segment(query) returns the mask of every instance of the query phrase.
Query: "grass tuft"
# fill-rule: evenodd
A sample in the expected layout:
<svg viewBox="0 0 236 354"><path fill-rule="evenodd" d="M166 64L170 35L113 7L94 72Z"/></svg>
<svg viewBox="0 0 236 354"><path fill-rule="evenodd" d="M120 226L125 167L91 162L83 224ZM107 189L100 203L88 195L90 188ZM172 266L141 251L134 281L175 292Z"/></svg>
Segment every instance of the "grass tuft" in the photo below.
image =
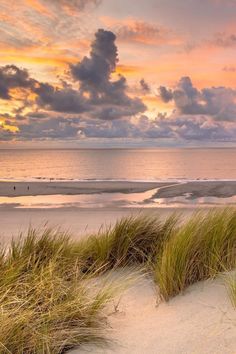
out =
<svg viewBox="0 0 236 354"><path fill-rule="evenodd" d="M123 267L128 265L143 264L154 261L161 250L164 242L172 233L178 223L180 216L177 214L173 214L163 221L157 217L142 216L142 215L123 218L116 223L113 228L109 228L102 233L90 237L86 240L81 242L79 246L80 252L80 258L82 258L85 266L84 271L94 271L95 268L104 271L119 267Z"/></svg>
<svg viewBox="0 0 236 354"><path fill-rule="evenodd" d="M236 266L236 211L232 209L226 209L224 210L213 210L209 212L198 212L194 215L180 227L177 233L172 235L164 246L162 255L157 262L155 272L155 277L160 289L161 297L166 300L182 292L188 286L198 281L215 277L219 272L232 269Z"/></svg>

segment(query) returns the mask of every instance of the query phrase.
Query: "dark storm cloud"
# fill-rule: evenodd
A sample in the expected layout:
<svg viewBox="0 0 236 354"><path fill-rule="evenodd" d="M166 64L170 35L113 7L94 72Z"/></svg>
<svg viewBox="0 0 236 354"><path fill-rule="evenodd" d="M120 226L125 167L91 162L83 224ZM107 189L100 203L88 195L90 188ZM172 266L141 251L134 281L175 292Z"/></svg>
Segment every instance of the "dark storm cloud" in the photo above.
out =
<svg viewBox="0 0 236 354"><path fill-rule="evenodd" d="M11 99L10 92L11 89L16 88L32 88L34 86L35 80L34 80L30 78L27 70L25 69L21 69L14 65L8 65L0 67L0 98L8 100Z"/></svg>
<svg viewBox="0 0 236 354"><path fill-rule="evenodd" d="M178 112L185 115L204 115L209 116L216 120L229 121L236 121L236 105L235 101L236 97L236 90L230 88L222 87L203 88L202 90L199 90L194 87L190 78L188 77L182 77L175 88L171 91L163 86L160 92L160 96L164 102L168 102L172 99L174 102ZM169 98L166 94L166 91L170 93Z"/></svg>

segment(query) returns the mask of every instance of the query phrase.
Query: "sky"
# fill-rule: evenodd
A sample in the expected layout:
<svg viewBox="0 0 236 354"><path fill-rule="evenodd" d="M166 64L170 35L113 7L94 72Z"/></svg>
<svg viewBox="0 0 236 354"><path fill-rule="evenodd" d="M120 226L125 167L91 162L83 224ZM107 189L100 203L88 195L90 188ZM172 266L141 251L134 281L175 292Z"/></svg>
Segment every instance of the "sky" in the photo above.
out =
<svg viewBox="0 0 236 354"><path fill-rule="evenodd" d="M134 146L236 146L236 0L57 0L0 0L0 147L37 146L59 147Z"/></svg>

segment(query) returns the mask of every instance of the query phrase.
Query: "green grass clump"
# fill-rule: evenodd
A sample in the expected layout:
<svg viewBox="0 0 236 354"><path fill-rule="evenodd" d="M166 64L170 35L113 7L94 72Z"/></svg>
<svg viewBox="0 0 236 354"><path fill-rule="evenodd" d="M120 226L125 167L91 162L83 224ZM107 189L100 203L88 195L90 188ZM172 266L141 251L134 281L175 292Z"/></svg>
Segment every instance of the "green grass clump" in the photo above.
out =
<svg viewBox="0 0 236 354"><path fill-rule="evenodd" d="M198 281L214 277L220 272L234 268L236 264L236 211L233 209L218 210L213 210L209 212L199 212L194 215L181 226L176 234L173 234L164 246L162 256L158 259L155 271L155 277L160 289L161 297L166 300L182 292L188 286Z"/></svg>
<svg viewBox="0 0 236 354"><path fill-rule="evenodd" d="M164 243L172 233L178 223L179 217L177 214L173 214L163 221L156 217L142 216L142 215L123 218L116 223L113 228L108 229L98 235L92 236L80 243L79 247L80 259L83 259L83 263L85 266L84 271L94 271L94 268L104 271L114 268L130 265L141 264L154 261L161 250Z"/></svg>

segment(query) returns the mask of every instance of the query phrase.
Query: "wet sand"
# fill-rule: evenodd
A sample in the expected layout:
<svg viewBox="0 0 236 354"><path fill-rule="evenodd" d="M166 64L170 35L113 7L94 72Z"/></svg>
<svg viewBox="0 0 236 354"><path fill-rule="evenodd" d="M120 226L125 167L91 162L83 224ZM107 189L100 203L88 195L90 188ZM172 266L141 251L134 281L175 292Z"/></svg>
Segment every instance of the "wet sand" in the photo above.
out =
<svg viewBox="0 0 236 354"><path fill-rule="evenodd" d="M189 198L211 197L226 198L236 195L236 181L225 181L221 180L217 181L203 180L197 181L150 182L128 181L52 181L26 182L0 181L0 196L13 197L24 196L47 195L74 195L87 194L110 193L122 193L126 194L133 193L142 193L154 189L158 189L152 198L171 198L188 195Z"/></svg>
<svg viewBox="0 0 236 354"><path fill-rule="evenodd" d="M161 187L153 197L154 198L172 198L189 194L188 198L192 199L196 198L205 197L211 197L224 198L231 197L236 195L236 181L191 181L187 182L179 183L169 186L166 186L162 188Z"/></svg>
<svg viewBox="0 0 236 354"><path fill-rule="evenodd" d="M48 181L32 182L34 181L26 182L4 181L0 181L0 196L15 197L19 196L50 195L55 195L59 194L68 195L91 194L98 193L115 193L119 192L124 193L139 193L147 191L152 189L159 188L166 186L174 184L170 182L156 182L110 181L61 181L57 182L53 181L49 182Z"/></svg>

